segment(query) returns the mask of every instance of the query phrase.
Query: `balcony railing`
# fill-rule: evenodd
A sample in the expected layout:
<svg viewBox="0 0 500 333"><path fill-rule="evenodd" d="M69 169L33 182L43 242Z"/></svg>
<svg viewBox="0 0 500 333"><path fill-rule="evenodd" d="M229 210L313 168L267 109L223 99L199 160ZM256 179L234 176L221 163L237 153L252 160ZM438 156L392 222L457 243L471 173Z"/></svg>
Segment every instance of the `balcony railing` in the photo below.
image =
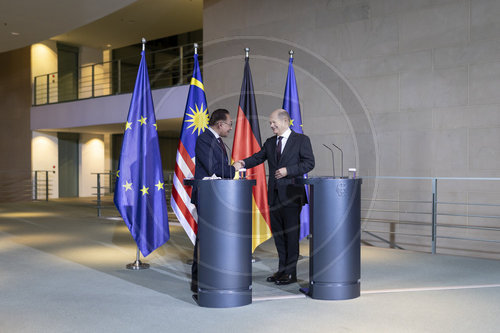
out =
<svg viewBox="0 0 500 333"><path fill-rule="evenodd" d="M368 244L436 253L458 254L470 256L479 256L498 259L500 255L500 192L498 188L500 178L424 177L363 177L365 185L369 185L373 181L377 181L378 185L373 197L362 197L362 240ZM440 189L438 194L438 183Z"/></svg>
<svg viewBox="0 0 500 333"><path fill-rule="evenodd" d="M140 53L137 56L83 66L78 69L76 81L76 93L72 87L62 87L59 83L61 78L57 72L42 75L34 77L33 100L34 106L106 96L133 92L134 86L140 61ZM193 44L179 46L150 52L146 52L151 89L155 89L188 84L193 70L194 54ZM200 67L202 63L202 43L199 42L198 54ZM73 79L65 77L64 82L74 82Z"/></svg>
<svg viewBox="0 0 500 333"><path fill-rule="evenodd" d="M54 171L46 170L33 170L33 177L32 181L33 187L33 192L32 196L33 200L43 200L48 201L51 194L53 194L53 175Z"/></svg>

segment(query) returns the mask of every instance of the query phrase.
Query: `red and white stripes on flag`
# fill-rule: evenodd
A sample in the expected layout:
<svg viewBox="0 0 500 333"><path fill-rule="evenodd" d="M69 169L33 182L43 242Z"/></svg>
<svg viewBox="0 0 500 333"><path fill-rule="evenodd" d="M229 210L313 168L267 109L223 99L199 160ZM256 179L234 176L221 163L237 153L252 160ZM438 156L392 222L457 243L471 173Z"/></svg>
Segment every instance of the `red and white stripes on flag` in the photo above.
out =
<svg viewBox="0 0 500 333"><path fill-rule="evenodd" d="M208 128L208 113L205 93L198 61L198 55L194 54L194 67L188 95L184 117L176 157L176 162L173 179L171 202L171 206L179 221L194 245L197 232L197 222L198 218L195 206L191 202L192 187L183 185L184 178L193 178L195 171L195 150L196 140L199 135Z"/></svg>

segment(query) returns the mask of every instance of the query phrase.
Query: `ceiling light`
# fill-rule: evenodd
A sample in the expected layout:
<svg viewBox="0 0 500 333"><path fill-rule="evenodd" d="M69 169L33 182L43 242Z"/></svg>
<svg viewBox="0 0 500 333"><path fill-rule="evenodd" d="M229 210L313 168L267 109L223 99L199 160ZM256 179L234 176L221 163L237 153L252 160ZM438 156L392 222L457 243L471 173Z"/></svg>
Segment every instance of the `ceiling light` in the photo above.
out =
<svg viewBox="0 0 500 333"><path fill-rule="evenodd" d="M11 32L11 35L17 36L21 34L18 32Z"/></svg>

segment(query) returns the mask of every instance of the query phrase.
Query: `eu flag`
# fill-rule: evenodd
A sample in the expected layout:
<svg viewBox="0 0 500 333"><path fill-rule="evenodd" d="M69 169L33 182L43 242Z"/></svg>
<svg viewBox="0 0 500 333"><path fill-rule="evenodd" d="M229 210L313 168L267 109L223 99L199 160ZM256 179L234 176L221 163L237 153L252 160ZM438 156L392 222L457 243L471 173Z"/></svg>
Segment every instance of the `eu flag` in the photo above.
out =
<svg viewBox="0 0 500 333"><path fill-rule="evenodd" d="M290 57L287 77L283 103L283 109L289 113L291 120L290 128L297 133L303 133L300 107L297 87L293 64L293 58ZM300 239L302 239L309 234L309 205L307 204L302 207L300 218ZM308 198L309 196L308 189L306 185L306 192ZM306 174L303 178L307 178Z"/></svg>
<svg viewBox="0 0 500 333"><path fill-rule="evenodd" d="M115 189L114 202L130 231L139 249L145 257L157 248L163 245L169 238L169 229L166 200L156 121L145 56L145 51L142 51L140 64L127 119L117 175Z"/></svg>

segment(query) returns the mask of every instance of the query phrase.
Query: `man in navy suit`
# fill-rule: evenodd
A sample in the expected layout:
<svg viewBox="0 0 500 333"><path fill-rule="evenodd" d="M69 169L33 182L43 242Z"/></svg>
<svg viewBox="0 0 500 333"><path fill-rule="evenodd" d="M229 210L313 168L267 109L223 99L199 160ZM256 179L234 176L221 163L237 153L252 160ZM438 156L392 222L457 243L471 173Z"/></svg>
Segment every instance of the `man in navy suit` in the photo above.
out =
<svg viewBox="0 0 500 333"><path fill-rule="evenodd" d="M240 162L248 169L262 163L267 160L269 168L268 189L268 202L270 207L271 229L279 257L279 270L267 278L267 282L273 282L279 285L289 284L297 281L296 274L296 267L299 254L300 214L302 207L307 201L304 185L294 185L295 179L299 179L314 168L315 162L310 139L305 135L294 132L290 128L290 117L287 111L279 109L272 112L270 116L270 126L275 136L267 139L260 151Z"/></svg>
<svg viewBox="0 0 500 333"><path fill-rule="evenodd" d="M209 121L209 126L197 139L195 149L195 170L194 179L201 179L215 175L219 177L232 179L235 175L235 171L241 168L241 163L237 162L233 165L230 165L225 145L222 140L223 137L227 137L232 128L232 120L229 113L226 109L217 109L212 114ZM191 289L194 293L198 291L198 272L197 268L198 264L197 259L198 238L196 238L193 257ZM200 199L196 188L192 191L191 202L196 205Z"/></svg>

